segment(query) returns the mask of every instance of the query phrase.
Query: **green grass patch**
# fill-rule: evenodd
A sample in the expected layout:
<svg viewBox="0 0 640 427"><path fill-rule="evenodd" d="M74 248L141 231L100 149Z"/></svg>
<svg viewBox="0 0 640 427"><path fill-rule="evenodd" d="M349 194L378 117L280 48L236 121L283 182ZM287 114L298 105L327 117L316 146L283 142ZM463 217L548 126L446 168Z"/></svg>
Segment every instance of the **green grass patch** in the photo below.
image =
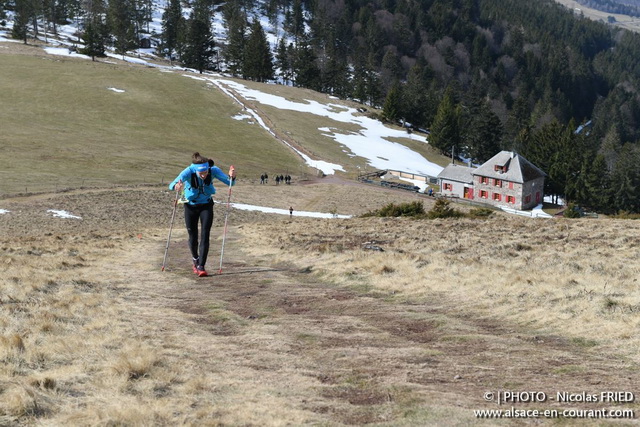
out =
<svg viewBox="0 0 640 427"><path fill-rule="evenodd" d="M555 369L554 368L552 372L556 374L573 374L580 373L585 371L585 368L581 366L575 365L566 365Z"/></svg>
<svg viewBox="0 0 640 427"><path fill-rule="evenodd" d="M237 326L243 326L249 324L246 320L235 313L226 309L222 305L215 303L211 303L206 306L207 312L207 320L213 324L221 324Z"/></svg>
<svg viewBox="0 0 640 427"><path fill-rule="evenodd" d="M2 193L43 192L69 188L140 184L167 184L189 163L191 154L196 150L212 158L225 172L232 163L237 169L239 178L257 178L263 172L281 171L296 176L316 175L317 170L308 167L296 153L257 124L232 118L242 112L242 107L207 81L188 78L183 71L168 72L149 67L118 63L111 59L93 62L88 60L43 54L41 47L21 45L22 54L1 53L0 85L3 101L0 105L0 117L3 127L0 137L0 178L3 182ZM333 132L347 134L361 130L358 124L339 122L312 114L280 109L256 103L278 132L295 140L311 157L343 165L347 171L343 175L354 176L368 166L365 158L346 156L343 147L317 129L328 126ZM336 104L335 111L359 105L351 102L335 100L324 94L303 89L241 81L244 85L297 102L315 101L325 104ZM437 164L447 163L445 158L435 154L429 145L413 140L408 134L401 142Z"/></svg>
<svg viewBox="0 0 640 427"><path fill-rule="evenodd" d="M487 208L473 208L468 212L468 216L474 218L487 218L491 216L495 212L493 209Z"/></svg>
<svg viewBox="0 0 640 427"><path fill-rule="evenodd" d="M312 344L317 342L319 338L315 335L306 333L300 333L296 335L296 341L302 342L306 344Z"/></svg>
<svg viewBox="0 0 640 427"><path fill-rule="evenodd" d="M295 169L307 173L311 172L293 152L259 126L231 118L241 112L240 106L206 82L184 77L182 72L162 72L158 69L56 57L2 54L0 72L0 91L4 99L0 107L0 120L3 124L0 140L0 178L3 182L2 191L9 193L28 191L49 191L56 188L169 182L189 163L192 152L197 151L212 158L225 171L233 163L240 178L257 176L265 170ZM119 94L109 88L125 90Z"/></svg>
<svg viewBox="0 0 640 427"><path fill-rule="evenodd" d="M584 338L585 337L576 337L571 339L571 342L576 345L582 347L587 348L594 347L598 345L598 343L596 340Z"/></svg>

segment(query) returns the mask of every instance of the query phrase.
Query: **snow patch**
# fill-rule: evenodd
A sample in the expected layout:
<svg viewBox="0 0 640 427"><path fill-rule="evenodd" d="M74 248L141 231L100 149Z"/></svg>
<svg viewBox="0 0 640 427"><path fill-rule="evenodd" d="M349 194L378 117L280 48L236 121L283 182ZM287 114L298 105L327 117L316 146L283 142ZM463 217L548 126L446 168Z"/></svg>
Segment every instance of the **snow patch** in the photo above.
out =
<svg viewBox="0 0 640 427"><path fill-rule="evenodd" d="M259 211L267 213L279 214L284 215L290 215L289 209L284 209L264 207L257 206L237 203L231 203L231 206L237 209L243 210L254 211ZM311 212L305 211L296 211L294 208L293 216L300 217L327 218L333 218L344 219L351 218L351 215L342 215L330 213Z"/></svg>
<svg viewBox="0 0 640 427"><path fill-rule="evenodd" d="M232 117L232 119L241 121L244 120L250 120L252 117L250 115L244 114L239 114L237 115Z"/></svg>
<svg viewBox="0 0 640 427"><path fill-rule="evenodd" d="M62 210L56 210L50 209L46 211L52 213L54 217L69 219L82 219L81 217L73 215L70 213L66 211Z"/></svg>
<svg viewBox="0 0 640 427"><path fill-rule="evenodd" d="M500 209L507 213L517 215L530 217L535 218L553 218L553 216L547 213L542 210L543 205L541 204L532 209L531 211L523 211L509 208L505 207L500 207Z"/></svg>
<svg viewBox="0 0 640 427"><path fill-rule="evenodd" d="M65 56L81 58L86 59L91 59L89 56L70 51L68 48L64 47L48 47L44 48L45 52L52 55Z"/></svg>
<svg viewBox="0 0 640 427"><path fill-rule="evenodd" d="M228 95L232 96L222 84L232 88L246 99L252 100L281 109L313 114L340 122L358 125L359 131L346 134L337 133L328 127L322 127L318 129L324 135L347 147L355 155L367 159L370 166L379 169L388 169L405 171L421 175L437 176L444 168L426 160L422 155L398 143L391 142L388 138L407 139L428 143L424 136L407 134L406 131L389 128L377 120L363 116L359 116L356 109L330 103L325 105L311 99L304 102L295 102L279 96L265 93L247 87L238 82L222 79L211 80ZM312 166L322 170L326 174L335 173L330 169L343 170L342 166L323 162L314 161Z"/></svg>

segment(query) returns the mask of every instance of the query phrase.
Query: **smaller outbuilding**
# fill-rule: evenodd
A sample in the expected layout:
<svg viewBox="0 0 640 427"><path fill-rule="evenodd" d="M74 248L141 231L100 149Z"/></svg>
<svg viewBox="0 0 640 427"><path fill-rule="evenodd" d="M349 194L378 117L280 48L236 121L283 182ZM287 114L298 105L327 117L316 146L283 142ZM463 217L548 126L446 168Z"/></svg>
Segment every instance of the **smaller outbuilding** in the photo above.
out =
<svg viewBox="0 0 640 427"><path fill-rule="evenodd" d="M474 195L473 174L472 174L475 169L470 167L452 164L450 164L441 171L437 177L441 189L440 193L447 197L455 197L473 199Z"/></svg>

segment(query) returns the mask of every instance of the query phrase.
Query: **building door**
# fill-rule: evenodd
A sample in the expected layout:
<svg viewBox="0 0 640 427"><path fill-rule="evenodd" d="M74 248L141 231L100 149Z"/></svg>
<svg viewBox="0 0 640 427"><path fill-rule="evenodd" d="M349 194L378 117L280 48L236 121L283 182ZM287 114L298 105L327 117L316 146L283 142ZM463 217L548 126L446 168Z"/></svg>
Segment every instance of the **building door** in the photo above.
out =
<svg viewBox="0 0 640 427"><path fill-rule="evenodd" d="M539 196L541 196L540 192L537 192L536 195L536 204L539 204L540 202L541 197Z"/></svg>
<svg viewBox="0 0 640 427"><path fill-rule="evenodd" d="M463 197L467 199L473 199L473 189L468 187L464 187L464 192Z"/></svg>

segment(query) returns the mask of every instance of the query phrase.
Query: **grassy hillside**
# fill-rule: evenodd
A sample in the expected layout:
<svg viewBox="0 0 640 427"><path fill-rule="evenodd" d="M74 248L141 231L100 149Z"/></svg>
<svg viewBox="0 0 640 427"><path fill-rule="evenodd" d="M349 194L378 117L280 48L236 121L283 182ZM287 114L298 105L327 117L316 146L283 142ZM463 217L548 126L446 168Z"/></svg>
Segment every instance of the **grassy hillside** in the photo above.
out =
<svg viewBox="0 0 640 427"><path fill-rule="evenodd" d="M240 112L241 107L217 90L200 81L183 77L181 72L163 72L157 69L123 64L96 63L85 60L45 55L25 55L3 54L0 70L0 91L3 95L0 116L3 127L0 137L1 156L0 165L3 192L51 190L55 187L142 183L159 183L173 178L189 161L192 151L199 151L214 158L223 169L235 163L241 177L258 174L265 168L283 170L287 168L306 171L299 157L260 128L231 118ZM121 94L109 88L124 90ZM34 54L42 50L34 47Z"/></svg>
<svg viewBox="0 0 640 427"><path fill-rule="evenodd" d="M0 193L35 192L82 186L100 186L167 182L187 164L193 151L199 151L213 158L224 169L234 163L241 178L255 178L263 172L286 173L296 176L316 174L316 170L309 167L289 148L251 120L237 120L232 117L242 114L242 107L209 82L185 77L191 73L129 64L111 58L98 62L46 54L40 46L26 46L6 42L0 51L3 66L0 70L0 92L7 101L0 104L0 119L4 125L0 137L0 178L3 182ZM313 158L342 164L351 176L367 166L365 159L346 156L341 146L317 129L328 126L344 133L358 131L358 125L335 122L327 118L272 107L249 101L250 108L256 108L280 136L288 139ZM248 86L298 102L308 100L357 107L355 103L343 102L313 91L242 81ZM434 163L445 164L449 161L427 145L406 139L403 143Z"/></svg>

